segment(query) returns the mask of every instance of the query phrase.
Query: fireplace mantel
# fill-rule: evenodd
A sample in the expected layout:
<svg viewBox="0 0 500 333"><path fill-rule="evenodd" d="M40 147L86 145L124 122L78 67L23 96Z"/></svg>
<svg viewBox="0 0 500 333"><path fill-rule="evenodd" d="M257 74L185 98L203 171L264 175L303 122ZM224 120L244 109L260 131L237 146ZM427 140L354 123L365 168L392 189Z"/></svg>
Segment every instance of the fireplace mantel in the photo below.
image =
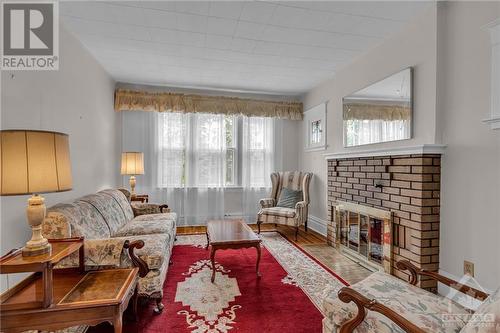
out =
<svg viewBox="0 0 500 333"><path fill-rule="evenodd" d="M328 153L322 154L326 160L333 159L342 159L349 158L368 157L391 156L406 155L429 154L436 154L443 155L446 147L446 145L440 144L424 144L420 145L410 146L395 147L365 150L356 150L343 152L333 153Z"/></svg>

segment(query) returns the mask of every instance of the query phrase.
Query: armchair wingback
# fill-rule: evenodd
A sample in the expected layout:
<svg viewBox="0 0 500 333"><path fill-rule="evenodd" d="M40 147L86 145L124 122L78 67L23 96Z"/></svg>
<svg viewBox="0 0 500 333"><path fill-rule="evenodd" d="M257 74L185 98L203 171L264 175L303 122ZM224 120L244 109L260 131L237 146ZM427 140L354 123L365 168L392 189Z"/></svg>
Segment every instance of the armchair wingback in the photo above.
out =
<svg viewBox="0 0 500 333"><path fill-rule="evenodd" d="M313 175L312 173L297 171L287 171L285 172L276 172L271 174L272 187L271 196L260 200L261 208L257 216L257 222L259 230L262 223L270 223L288 225L296 228L295 238L297 238L298 231L300 226L304 225L307 232L308 206L310 202L309 189L310 182ZM302 200L296 203L295 208L279 207L277 205L283 188L287 188L293 190L302 190Z"/></svg>

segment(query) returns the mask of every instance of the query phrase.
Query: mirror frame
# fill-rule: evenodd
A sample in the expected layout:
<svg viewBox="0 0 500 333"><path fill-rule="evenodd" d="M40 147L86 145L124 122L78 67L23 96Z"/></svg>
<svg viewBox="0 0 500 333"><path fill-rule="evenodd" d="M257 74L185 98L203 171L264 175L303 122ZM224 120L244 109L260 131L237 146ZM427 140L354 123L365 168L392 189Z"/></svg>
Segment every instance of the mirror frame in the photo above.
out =
<svg viewBox="0 0 500 333"><path fill-rule="evenodd" d="M409 140L413 138L414 130L414 66L410 66L404 68L385 77L379 80L373 82L342 97L342 104L341 108L342 112L343 148L350 148L364 146L394 142ZM410 71L410 101L411 115L409 133L409 137L404 139L385 141L376 142L356 145L348 146L346 143L347 140L346 135L347 135L346 130L344 123L343 109L344 107L344 100L353 94L354 94L371 86L387 79L394 75L409 69Z"/></svg>

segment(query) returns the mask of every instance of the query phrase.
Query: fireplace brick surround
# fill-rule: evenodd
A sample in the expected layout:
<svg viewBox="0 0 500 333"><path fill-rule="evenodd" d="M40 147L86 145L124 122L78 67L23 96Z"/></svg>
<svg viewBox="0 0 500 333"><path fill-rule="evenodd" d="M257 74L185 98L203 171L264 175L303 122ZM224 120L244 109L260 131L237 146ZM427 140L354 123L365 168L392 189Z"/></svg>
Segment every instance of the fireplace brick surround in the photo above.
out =
<svg viewBox="0 0 500 333"><path fill-rule="evenodd" d="M437 154L421 154L417 155L408 155L328 159L328 221L327 236L328 244L336 245L333 204L337 200L352 202L368 206L389 210L393 213L393 274L406 280L409 276L395 267L395 262L402 259L408 259L417 266L424 269L435 271L439 270L439 233L440 211L440 172L441 156ZM436 281L425 278L418 283L420 287L433 291L437 289Z"/></svg>

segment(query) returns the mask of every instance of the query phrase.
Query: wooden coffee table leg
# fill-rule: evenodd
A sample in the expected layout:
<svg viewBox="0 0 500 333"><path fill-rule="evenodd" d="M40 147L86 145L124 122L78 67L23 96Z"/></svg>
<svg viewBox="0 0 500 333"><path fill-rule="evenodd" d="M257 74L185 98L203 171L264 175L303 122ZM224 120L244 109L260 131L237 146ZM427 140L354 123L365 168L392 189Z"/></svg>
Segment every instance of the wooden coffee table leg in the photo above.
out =
<svg viewBox="0 0 500 333"><path fill-rule="evenodd" d="M262 276L261 275L259 271L259 267L261 256L261 249L260 244L257 244L256 247L257 251L257 255L256 272L258 277Z"/></svg>
<svg viewBox="0 0 500 333"><path fill-rule="evenodd" d="M215 248L212 244L210 257L212 266L212 271L211 282L213 283L215 279L216 268L215 263L215 258L216 246Z"/></svg>

